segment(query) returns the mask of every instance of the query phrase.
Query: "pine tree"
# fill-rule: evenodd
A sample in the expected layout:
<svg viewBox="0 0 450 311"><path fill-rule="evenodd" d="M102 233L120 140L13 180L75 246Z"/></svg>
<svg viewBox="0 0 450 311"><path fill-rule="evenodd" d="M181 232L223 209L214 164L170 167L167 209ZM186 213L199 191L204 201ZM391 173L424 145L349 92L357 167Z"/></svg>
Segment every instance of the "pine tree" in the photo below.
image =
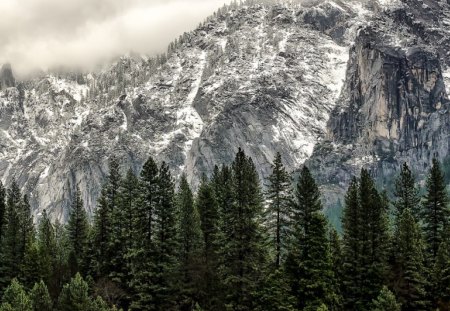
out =
<svg viewBox="0 0 450 311"><path fill-rule="evenodd" d="M449 310L450 306L450 248L449 241L446 239L440 246L437 254L435 263L433 269L433 276L431 280L433 285L432 290L434 306L438 306L439 310Z"/></svg>
<svg viewBox="0 0 450 311"><path fill-rule="evenodd" d="M373 311L399 311L401 310L400 305L401 304L397 303L395 295L386 287L384 286L381 290L376 300L373 301L373 307L370 309Z"/></svg>
<svg viewBox="0 0 450 311"><path fill-rule="evenodd" d="M32 311L32 307L30 298L26 293L23 287L17 280L18 279L13 279L11 283L4 292L2 302L2 308L6 308L8 311L7 305L10 305L11 310L18 311Z"/></svg>
<svg viewBox="0 0 450 311"><path fill-rule="evenodd" d="M131 272L133 276L131 286L135 293L131 307L134 310L151 310L155 307L152 304L152 292L153 288L152 277L155 270L155 210L158 203L159 179L158 167L154 160L150 157L144 165L140 175L139 185L140 193L139 200L136 211L134 224L135 228L135 241L132 252L130 253L131 259Z"/></svg>
<svg viewBox="0 0 450 311"><path fill-rule="evenodd" d="M389 240L388 216L387 218L388 204L385 195L379 193L375 186L374 182L367 170L362 169L359 190L361 214L361 241L362 246L361 250L362 286L362 295L361 300L362 304L369 304L378 294L386 280L388 271L387 262L390 238Z"/></svg>
<svg viewBox="0 0 450 311"><path fill-rule="evenodd" d="M343 213L342 223L343 229L343 245L342 249L343 255L343 262L342 266L343 274L342 284L344 301L344 306L346 310L356 309L355 307L358 303L361 296L361 284L362 286L361 273L361 243L360 239L361 235L361 222L362 216L359 201L358 180L354 177L345 196L345 207Z"/></svg>
<svg viewBox="0 0 450 311"><path fill-rule="evenodd" d="M290 187L290 177L282 163L281 154L277 153L273 164L272 165L272 173L268 179L269 183L266 195L269 203L266 213L266 222L270 233L271 239L273 239L275 247L275 266L277 270L279 268L283 259L286 255L286 246L288 238L288 234L289 222L292 217Z"/></svg>
<svg viewBox="0 0 450 311"><path fill-rule="evenodd" d="M219 224L219 208L212 183L207 180L206 176L203 176L198 191L197 197L195 203L200 216L201 228L203 239L203 252L204 268L205 272L203 286L204 297L202 300L202 306L208 309L215 309L219 308L221 291L219 285L219 276L217 272L218 264L217 254L219 246L218 240Z"/></svg>
<svg viewBox="0 0 450 311"><path fill-rule="evenodd" d="M367 309L371 303L377 296L387 278L387 259L390 240L387 215L388 203L385 195L379 193L375 186L374 182L367 170L362 169L359 183L355 178L352 182L347 193L343 219L344 237L343 242L343 286L344 308L349 309Z"/></svg>
<svg viewBox="0 0 450 311"><path fill-rule="evenodd" d="M193 194L187 181L186 176L182 173L179 190L177 197L177 201L180 221L178 230L180 245L180 260L181 284L182 305L187 306L193 306L199 299L200 284L199 275L201 264L201 255L203 238L201 229L199 212L194 204Z"/></svg>
<svg viewBox="0 0 450 311"><path fill-rule="evenodd" d="M422 212L423 229L427 246L428 259L430 262L430 266L432 266L436 257L440 245L444 239L444 235L447 229L449 217L448 201L448 197L445 186L445 179L439 163L437 159L433 159L433 163L426 184L427 192L425 196Z"/></svg>
<svg viewBox="0 0 450 311"><path fill-rule="evenodd" d="M122 229L121 218L121 212L119 208L119 194L122 177L120 173L120 167L117 158L112 157L109 162L109 174L107 178L106 192L107 197L106 201L111 217L111 222L110 235L108 243L108 253L109 263L107 263L106 270L108 273L108 277L115 279L114 271L118 270L118 266L122 265L121 259L122 247L120 238Z"/></svg>
<svg viewBox="0 0 450 311"><path fill-rule="evenodd" d="M295 194L294 221L292 236L289 247L288 257L286 261L286 269L292 284L292 291L297 300L297 308L307 310L315 310L324 304L333 309L337 303L336 295L334 287L335 283L329 246L327 227L327 223L324 217L321 213L322 207L319 190L308 168L305 166L302 170L297 185Z"/></svg>
<svg viewBox="0 0 450 311"><path fill-rule="evenodd" d="M28 241L26 246L25 255L23 262L21 266L21 272L19 277L21 282L27 290L31 289L35 282L38 282L42 277L42 271L43 271L41 259L39 255L39 249L36 241Z"/></svg>
<svg viewBox="0 0 450 311"><path fill-rule="evenodd" d="M262 205L263 199L259 182L259 178L252 160L246 156L240 148L232 165L232 180L233 202L231 210L223 210L224 215L222 221L227 228L222 234L220 255L223 261L221 266L222 278L225 288L227 288L226 299L229 308L240 310L251 310L255 308L256 300L254 298L257 293L258 286L263 279L263 272L267 262L267 256L265 250L265 241L262 228Z"/></svg>
<svg viewBox="0 0 450 311"><path fill-rule="evenodd" d="M334 277L333 282L334 280L333 288L335 292L336 297L335 304L335 308L333 309L341 310L343 305L342 290L342 280L344 279L343 274L343 259L342 242L338 232L333 228L330 227L328 230L329 232L329 239L331 262L332 271L334 272Z"/></svg>
<svg viewBox="0 0 450 311"><path fill-rule="evenodd" d="M31 207L28 200L28 196L24 195L20 205L19 218L20 216L20 239L19 244L21 245L20 252L22 259L20 270L19 279L26 288L30 289L36 281L40 279L39 265L36 270L35 262L39 262L38 251L35 241L35 228L33 222L33 217L31 213Z"/></svg>
<svg viewBox="0 0 450 311"><path fill-rule="evenodd" d="M416 186L416 182L414 177L411 171L406 163L404 163L401 169L400 174L395 181L395 186L394 195L396 198L394 205L396 209L396 214L398 218L401 215L405 209L410 209L416 219L418 219L420 208L420 198L419 191Z"/></svg>
<svg viewBox="0 0 450 311"><path fill-rule="evenodd" d="M139 195L139 182L136 176L130 168L121 182L118 195L118 203L117 207L112 214L112 246L114 251L110 259L113 268L110 274L111 279L123 289L125 294L123 298L122 305L126 308L130 302L131 262L131 254L134 241L134 236L135 230L134 223L136 216L136 212Z"/></svg>
<svg viewBox="0 0 450 311"><path fill-rule="evenodd" d="M92 254L93 258L92 262L91 271L96 277L105 277L109 271L107 271L109 250L111 223L111 215L108 204L107 199L106 187L104 186L103 188L97 204L97 208L94 213L94 218L92 230Z"/></svg>
<svg viewBox="0 0 450 311"><path fill-rule="evenodd" d="M41 280L40 282L36 283L35 284L32 289L30 295L33 311L47 311L52 310L52 300L48 291L46 284Z"/></svg>
<svg viewBox="0 0 450 311"><path fill-rule="evenodd" d="M154 227L155 245L155 265L153 273L152 295L152 300L149 306L154 310L171 309L177 297L176 288L176 269L178 262L178 253L179 245L177 237L177 215L175 202L174 183L167 164L164 161L159 168L158 203L155 209L155 223Z"/></svg>
<svg viewBox="0 0 450 311"><path fill-rule="evenodd" d="M3 185L1 181L0 182L0 245L3 238L6 224L7 216L6 194L6 190Z"/></svg>
<svg viewBox="0 0 450 311"><path fill-rule="evenodd" d="M59 287L54 281L56 277L55 273L55 269L58 250L57 249L57 243L56 238L55 229L48 216L46 210L44 210L38 224L37 244L39 257L39 263L41 277L46 284L50 287L49 289L52 294L56 295L56 292L59 291Z"/></svg>
<svg viewBox="0 0 450 311"><path fill-rule="evenodd" d="M63 287L59 297L58 304L58 310L65 311L83 311L90 310L91 306L91 299L88 294L88 285L83 279L79 273L77 273L74 278L72 278L70 282Z"/></svg>
<svg viewBox="0 0 450 311"><path fill-rule="evenodd" d="M4 229L4 234L2 242L1 264L0 275L0 289L5 288L11 281L15 277L20 273L20 269L23 262L25 245L22 245L22 231L21 233L22 225L22 206L21 193L17 183L13 180L11 187L7 192L7 202L6 223Z"/></svg>
<svg viewBox="0 0 450 311"><path fill-rule="evenodd" d="M82 261L86 252L89 230L89 224L87 218L87 216L78 186L77 185L73 203L72 203L68 221L67 226L68 237L70 244L71 250L70 255L72 260L71 264L71 268L72 274L81 270L83 262Z"/></svg>
<svg viewBox="0 0 450 311"><path fill-rule="evenodd" d="M402 305L402 310L429 310L425 288L426 282L424 260L424 247L419 226L415 220L410 208L405 208L399 218L395 236L396 241L395 264L393 271L393 277L394 291L399 301Z"/></svg>
<svg viewBox="0 0 450 311"><path fill-rule="evenodd" d="M258 303L254 311L263 311L267 310L280 311L292 311L296 310L294 307L296 303L296 299L291 294L291 289L288 281L286 277L286 274L283 268L276 269L272 272L269 271L266 275L262 285L258 291L257 298L258 296Z"/></svg>

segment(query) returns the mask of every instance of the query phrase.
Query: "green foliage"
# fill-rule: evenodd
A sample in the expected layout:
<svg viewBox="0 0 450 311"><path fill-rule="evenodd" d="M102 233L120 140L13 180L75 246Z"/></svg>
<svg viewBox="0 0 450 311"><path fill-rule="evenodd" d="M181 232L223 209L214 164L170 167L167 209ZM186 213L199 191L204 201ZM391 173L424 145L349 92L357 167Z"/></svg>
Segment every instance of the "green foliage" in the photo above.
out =
<svg viewBox="0 0 450 311"><path fill-rule="evenodd" d="M434 303L438 306L440 310L448 310L450 307L450 248L449 241L447 240L440 244L435 263L433 269L433 279L432 279L434 287L433 288L434 296L435 300Z"/></svg>
<svg viewBox="0 0 450 311"><path fill-rule="evenodd" d="M287 243L289 236L289 223L293 214L291 200L291 181L290 177L282 163L281 154L278 152L272 165L272 172L268 179L268 188L266 193L266 197L269 202L268 207L265 213L265 223L269 231L269 234L275 249L275 265L278 269L286 257L287 249Z"/></svg>
<svg viewBox="0 0 450 311"><path fill-rule="evenodd" d="M206 176L203 176L199 187L195 204L200 216L200 226L203 238L203 251L202 249L203 268L204 276L200 291L202 296L200 299L202 303L201 305L208 309L216 309L220 303L220 287L219 276L217 271L219 262L217 257L217 253L219 248L218 240L219 234L219 208L216 196L215 195L213 184L207 180Z"/></svg>
<svg viewBox="0 0 450 311"><path fill-rule="evenodd" d="M394 287L393 289L399 301L402 305L402 310L429 310L429 303L427 302L426 283L426 272L424 264L424 246L421 231L419 226L416 222L410 208L405 208L399 218L395 234L396 245L395 254L395 262L392 271L392 276Z"/></svg>
<svg viewBox="0 0 450 311"><path fill-rule="evenodd" d="M36 283L35 284L32 289L30 295L33 311L48 311L52 309L52 300L49 293L48 289L45 283L41 280L40 282Z"/></svg>
<svg viewBox="0 0 450 311"><path fill-rule="evenodd" d="M357 308L366 309L372 301L378 294L386 280L388 271L387 260L389 241L389 231L387 214L388 206L387 200L384 195L379 193L368 171L362 169L360 180L354 179L351 183L346 195L343 223L344 234L343 243L343 280L342 280L344 303L345 308Z"/></svg>
<svg viewBox="0 0 450 311"><path fill-rule="evenodd" d="M400 305L396 300L395 296L385 285L381 290L377 298L373 302L373 307L370 309L373 311L399 311L401 310Z"/></svg>
<svg viewBox="0 0 450 311"><path fill-rule="evenodd" d="M224 171L221 179L225 184L219 185L224 193L232 192L232 200L224 203L222 213L222 225L225 230L221 233L220 250L221 264L220 268L222 281L226 289L225 299L228 308L240 310L251 310L255 308L255 296L258 290L258 284L262 281L264 268L267 262L262 226L262 205L263 199L257 173L253 161L245 155L243 151L239 149L231 168L231 180L227 177L228 170Z"/></svg>
<svg viewBox="0 0 450 311"><path fill-rule="evenodd" d="M282 165L280 154L276 156L264 200L258 174L251 159L239 150L231 166L216 167L210 180L204 175L195 196L183 174L180 179L178 193L167 163L158 164L150 157L138 177L130 169L122 179L117 159L111 159L109 176L101 192L91 231L78 188L67 225L53 223L45 210L37 221L37 233L34 228L30 205L15 181L7 191L0 183L0 290L4 295L0 310L51 310L54 300L56 310L108 311L121 307L125 310L304 310L308 311L325 310L446 310L450 308L450 236L448 232L448 203L443 174L435 160L427 181L427 193L419 214L419 192L411 172L405 163L395 183L395 219L391 238L388 217L389 204L385 193L379 191L368 171L362 169L360 178L353 179L346 194L342 220L343 236L331 229L323 214L320 191L308 168L303 167L294 194L290 190L290 179Z"/></svg>
<svg viewBox="0 0 450 311"><path fill-rule="evenodd" d="M448 205L449 201L444 180L444 176L439 163L437 159L433 159L433 163L427 179L426 186L427 192L424 199L422 214L423 228L427 246L428 259L431 266L434 262L440 245L444 240L449 220L449 209Z"/></svg>
<svg viewBox="0 0 450 311"><path fill-rule="evenodd" d="M308 168L304 167L301 172L295 194L294 221L292 236L288 250L288 256L286 262L286 271L290 280L293 294L296 298L296 304L297 308L307 310L317 310L323 303L331 309L337 306L336 284L332 267L332 262L329 245L327 228L328 226L324 217L321 213L322 207L319 190Z"/></svg>
<svg viewBox="0 0 450 311"><path fill-rule="evenodd" d="M13 279L10 285L6 289L3 295L2 301L3 303L1 309L7 309L9 308L15 311L32 311L32 306L31 301L29 297L26 293L23 287L17 280L18 279Z"/></svg>
<svg viewBox="0 0 450 311"><path fill-rule="evenodd" d="M179 251L181 277L180 282L180 296L182 306L192 306L199 298L199 292L201 287L200 280L203 270L202 260L203 238L201 229L200 218L197 208L194 204L193 194L190 188L185 175L183 174L180 181L180 188L177 196L177 200L179 215L179 227L178 231L180 244L180 253Z"/></svg>
<svg viewBox="0 0 450 311"><path fill-rule="evenodd" d="M70 245L70 262L72 274L76 273L78 271L82 268L84 256L86 255L89 231L89 225L87 216L83 201L81 197L81 194L78 186L77 185L73 203L72 203L69 215L67 226L68 237Z"/></svg>
<svg viewBox="0 0 450 311"><path fill-rule="evenodd" d="M401 215L405 209L410 209L416 219L419 215L420 211L420 197L418 188L416 186L416 182L414 177L411 171L406 163L404 163L401 169L400 174L395 181L395 186L394 195L396 198L394 205L396 209L396 214L398 218Z"/></svg>

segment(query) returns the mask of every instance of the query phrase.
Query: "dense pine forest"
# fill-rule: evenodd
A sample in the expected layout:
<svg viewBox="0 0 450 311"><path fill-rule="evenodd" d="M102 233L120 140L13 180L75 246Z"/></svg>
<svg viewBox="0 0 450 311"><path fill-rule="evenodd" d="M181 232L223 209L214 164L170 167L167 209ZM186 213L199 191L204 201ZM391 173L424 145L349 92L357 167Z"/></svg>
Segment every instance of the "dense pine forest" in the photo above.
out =
<svg viewBox="0 0 450 311"><path fill-rule="evenodd" d="M363 169L359 177L353 179L347 191L342 221L343 232L339 233L330 226L322 213L321 194L311 172L304 166L295 182L285 169L278 153L272 167L272 173L262 186L252 159L239 150L231 166L216 167L210 179L205 176L194 195L185 176L181 176L177 188L167 165L149 158L137 177L131 169L123 176L117 158L110 159L108 176L92 220L87 215L78 190L66 224L53 223L45 211L34 222L26 195L22 195L16 181L7 188L0 184L0 290L2 298L1 310L41 311L54 310L70 311L143 310L334 310L362 310L381 311L450 309L450 232L447 226L450 215L444 175L439 163L434 160L424 189L419 189L408 166L404 164L389 192L379 190L369 172Z"/></svg>

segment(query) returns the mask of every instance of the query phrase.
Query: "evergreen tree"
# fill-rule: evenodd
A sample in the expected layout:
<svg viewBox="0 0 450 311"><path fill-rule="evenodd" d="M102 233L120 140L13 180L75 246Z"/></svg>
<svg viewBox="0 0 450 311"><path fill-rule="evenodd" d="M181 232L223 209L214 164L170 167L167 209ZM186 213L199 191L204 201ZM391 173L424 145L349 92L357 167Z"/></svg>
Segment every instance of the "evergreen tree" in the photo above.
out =
<svg viewBox="0 0 450 311"><path fill-rule="evenodd" d="M56 275L56 271L55 267L58 266L57 263L58 253L55 229L48 216L46 210L44 210L38 224L37 244L38 250L39 261L40 275L42 279L49 287L50 292L54 295L60 290L58 284L55 284Z"/></svg>
<svg viewBox="0 0 450 311"><path fill-rule="evenodd" d="M0 182L0 245L3 238L7 219L7 214L6 195L6 190L3 185L1 181Z"/></svg>
<svg viewBox="0 0 450 311"><path fill-rule="evenodd" d="M43 271L41 259L39 255L39 250L36 241L28 241L26 245L25 256L23 262L21 266L21 272L19 277L21 282L27 290L31 289L35 282L38 282L42 277L42 271Z"/></svg>
<svg viewBox="0 0 450 311"><path fill-rule="evenodd" d="M367 309L371 303L377 296L387 277L387 260L389 241L388 220L387 216L388 204L385 195L379 193L368 171L362 169L359 183L355 178L352 182L346 196L346 203L343 220L344 237L343 244L343 285L344 307L348 309Z"/></svg>
<svg viewBox="0 0 450 311"><path fill-rule="evenodd" d="M393 271L393 276L394 291L399 301L402 305L402 310L429 310L429 306L426 300L426 294L425 290L426 284L424 260L424 247L420 229L414 218L410 208L405 208L399 218L395 237L396 241L395 264Z"/></svg>
<svg viewBox="0 0 450 311"><path fill-rule="evenodd" d="M416 219L418 219L420 208L420 198L419 191L416 186L416 182L414 177L411 171L406 163L404 163L401 169L400 174L395 181L395 187L394 194L396 198L394 205L396 209L396 214L398 218L401 215L405 209L410 209Z"/></svg>
<svg viewBox="0 0 450 311"><path fill-rule="evenodd" d="M367 170L362 169L359 190L361 214L361 245L362 291L361 304L368 304L377 296L386 280L388 271L387 260L390 240L389 237L388 219L387 215L388 207L388 203L386 197L378 192L376 188L373 180Z"/></svg>
<svg viewBox="0 0 450 311"><path fill-rule="evenodd" d="M296 298L291 295L291 289L284 270L281 268L279 269L274 269L273 272L269 272L265 275L265 279L257 295L258 299L258 303L255 309L257 311L273 310L276 311L295 311Z"/></svg>
<svg viewBox="0 0 450 311"><path fill-rule="evenodd" d="M177 196L177 200L180 219L179 230L180 251L181 285L182 305L187 306L193 306L198 301L200 288L199 272L201 265L201 254L203 238L200 223L200 217L197 209L194 203L193 194L188 183L185 175L183 174L180 181L180 188Z"/></svg>
<svg viewBox="0 0 450 311"><path fill-rule="evenodd" d="M315 310L323 304L332 309L336 308L337 302L336 295L334 286L335 282L330 253L327 229L327 223L324 217L321 213L322 207L320 199L320 192L308 168L305 166L302 170L297 185L295 195L295 205L294 224L293 229L286 266L287 272L291 281L292 291L297 300L297 308L304 310Z"/></svg>
<svg viewBox="0 0 450 311"><path fill-rule="evenodd" d="M47 311L52 310L52 300L48 291L46 284L41 280L40 282L36 283L35 284L32 289L30 295L33 311Z"/></svg>
<svg viewBox="0 0 450 311"><path fill-rule="evenodd" d="M87 242L88 242L89 226L87 216L78 186L77 185L74 199L72 203L69 215L67 226L68 237L71 249L70 255L72 260L71 264L71 268L72 274L78 272L82 267L82 261L86 252Z"/></svg>
<svg viewBox="0 0 450 311"><path fill-rule="evenodd" d="M119 196L117 208L112 212L112 238L113 250L111 262L113 268L110 274L111 279L124 290L124 294L122 306L127 307L130 302L131 296L130 284L131 282L131 254L134 241L136 211L139 195L139 182L136 176L130 168L123 179L120 186L118 196Z"/></svg>
<svg viewBox="0 0 450 311"><path fill-rule="evenodd" d="M11 281L15 277L20 273L20 269L25 255L25 245L22 245L23 239L22 230L22 211L23 204L21 198L21 193L17 183L13 180L11 187L7 192L7 204L6 221L2 243L0 278L0 289L5 288Z"/></svg>
<svg viewBox="0 0 450 311"><path fill-rule="evenodd" d="M448 198L446 190L444 176L439 163L437 159L433 159L433 163L426 184L427 191L424 202L422 212L423 229L427 246L428 260L430 261L430 265L432 266L436 257L440 245L444 240L444 235L446 231L449 219Z"/></svg>
<svg viewBox="0 0 450 311"><path fill-rule="evenodd" d="M358 182L356 178L353 178L345 197L345 207L343 213L342 223L343 229L343 245L342 249L343 255L343 262L342 266L343 274L342 284L345 310L354 310L361 296L361 286L362 282L361 277L361 270L362 268L360 264L361 260L361 243L360 239L361 235L361 221L362 217L360 208L359 199Z"/></svg>
<svg viewBox="0 0 450 311"><path fill-rule="evenodd" d="M435 263L433 268L432 289L432 296L434 304L440 310L450 310L450 250L449 241L446 239L440 246L437 254Z"/></svg>
<svg viewBox="0 0 450 311"><path fill-rule="evenodd" d="M202 306L208 309L218 309L220 304L220 296L219 277L217 272L218 264L217 254L219 246L218 242L219 224L219 208L212 183L207 180L206 176L203 176L198 191L197 197L195 203L200 216L200 220L203 239L203 256L205 273L203 283L203 289L204 297L202 300Z"/></svg>
<svg viewBox="0 0 450 311"><path fill-rule="evenodd" d="M343 305L342 290L342 280L344 279L343 274L343 261L342 242L340 237L337 231L333 228L329 228L329 240L330 246L331 266L334 273L334 281L333 288L336 295L336 299L335 303L336 307L335 309L341 310Z"/></svg>
<svg viewBox="0 0 450 311"><path fill-rule="evenodd" d="M154 227L155 245L155 265L152 280L153 278L152 291L153 295L150 305L150 309L163 310L169 310L172 308L177 296L176 287L176 270L178 262L177 258L178 254L179 245L177 237L177 215L175 202L174 183L167 164L164 161L159 168L158 203L155 208L155 223Z"/></svg>
<svg viewBox="0 0 450 311"><path fill-rule="evenodd" d="M258 177L253 161L245 155L240 148L232 165L232 180L233 202L232 206L224 205L231 210L222 210L223 215L222 224L225 228L222 237L220 253L222 260L221 270L223 283L226 289L226 300L228 308L239 310L251 310L255 308L256 301L255 296L258 290L258 286L263 280L263 274L267 259L265 248L265 241L261 224L262 220L262 204L263 200Z"/></svg>
<svg viewBox="0 0 450 311"><path fill-rule="evenodd" d="M19 311L32 311L32 307L30 298L26 293L23 287L17 280L18 279L13 279L10 285L6 289L3 295L2 303L2 309L4 308L9 311L8 306L10 307L10 310Z"/></svg>
<svg viewBox="0 0 450 311"><path fill-rule="evenodd" d="M98 277L105 277L109 273L108 269L109 255L109 244L111 240L110 232L111 228L111 215L107 199L107 189L105 185L103 188L97 204L97 208L94 213L94 220L92 230L92 261L91 272Z"/></svg>
<svg viewBox="0 0 450 311"><path fill-rule="evenodd" d="M135 293L131 308L134 310L151 310L155 307L152 304L152 294L153 287L152 278L155 271L155 220L155 210L158 203L159 179L158 167L154 160L150 157L144 165L140 175L139 186L140 194L135 215L135 243L131 255L131 270L133 277L131 285Z"/></svg>
<svg viewBox="0 0 450 311"><path fill-rule="evenodd" d="M400 306L399 302L398 304L394 295L388 288L384 286L381 290L376 300L373 301L373 306L371 310L374 311L401 311Z"/></svg>
<svg viewBox="0 0 450 311"><path fill-rule="evenodd" d="M66 284L62 289L58 302L58 310L65 311L83 311L90 310L91 306L91 299L88 293L88 285L83 279L79 273L77 273L74 278L71 279L70 283Z"/></svg>
<svg viewBox="0 0 450 311"><path fill-rule="evenodd" d="M290 189L290 177L282 163L281 154L277 153L273 164L272 165L272 173L268 179L269 183L266 195L269 203L266 213L266 221L270 234L271 238L274 242L275 248L275 266L277 270L280 267L282 260L286 255L286 246L288 238L288 234L289 222L292 216Z"/></svg>

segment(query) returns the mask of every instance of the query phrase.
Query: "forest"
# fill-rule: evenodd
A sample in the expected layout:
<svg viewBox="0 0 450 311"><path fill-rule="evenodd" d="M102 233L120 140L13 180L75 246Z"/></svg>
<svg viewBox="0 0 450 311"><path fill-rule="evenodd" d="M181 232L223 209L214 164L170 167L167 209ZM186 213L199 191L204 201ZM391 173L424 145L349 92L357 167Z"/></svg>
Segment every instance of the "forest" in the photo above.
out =
<svg viewBox="0 0 450 311"><path fill-rule="evenodd" d="M299 310L312 311L339 310L384 311L450 309L450 258L449 203L444 174L440 163L435 159L430 167L424 189L420 189L409 167L404 164L393 182L393 189L379 189L369 171L362 169L359 177L353 178L346 193L342 222L342 232L337 232L324 217L320 191L311 171L305 166L294 179L283 166L281 155L277 154L272 167L272 174L262 182L251 158L239 149L231 165L216 166L211 177L204 176L195 194L183 174L177 184L166 163L157 163L150 157L137 176L131 169L122 176L119 158L109 159L109 171L92 219L88 216L78 188L71 207L67 224L53 222L45 210L34 220L28 199L14 180L7 188L0 184L0 279L1 311L34 311L181 310Z"/></svg>

